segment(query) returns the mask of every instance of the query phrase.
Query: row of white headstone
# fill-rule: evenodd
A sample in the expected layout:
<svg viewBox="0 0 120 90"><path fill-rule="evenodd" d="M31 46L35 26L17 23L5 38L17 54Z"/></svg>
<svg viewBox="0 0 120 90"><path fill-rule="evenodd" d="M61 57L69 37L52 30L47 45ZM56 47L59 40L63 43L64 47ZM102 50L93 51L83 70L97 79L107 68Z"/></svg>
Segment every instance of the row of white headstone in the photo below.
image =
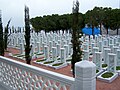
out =
<svg viewBox="0 0 120 90"><path fill-rule="evenodd" d="M93 58L92 56L92 60L96 65L98 70L101 70L102 68L102 64L106 64L108 65L108 69L107 70L115 73L116 71L116 66L120 66L120 36L115 36L105 37L105 36L103 37L100 35L97 36L96 35L94 40L92 35L91 37L90 35L90 39L88 36L83 36L83 38L81 39L83 42L82 48L83 50L84 55L83 56L83 60L89 60L89 57L92 52Z"/></svg>
<svg viewBox="0 0 120 90"><path fill-rule="evenodd" d="M71 35L68 31L68 33L65 32L64 34L62 31L56 33L50 32L51 33L46 33L43 31L39 32L41 33L36 34L35 32L31 33L31 36L30 43L32 47L31 52L30 54L32 55L30 56L34 56L36 52L37 54L42 53L43 53L45 57L46 60L50 60L51 52L52 54L52 59L55 60L59 57L60 57L61 61L62 62L66 62L66 59L72 55L72 50ZM9 46L14 47L12 48L16 47L20 49L20 54L24 55L25 54L24 49L25 51L24 46L25 44L24 33L14 33L10 35L9 39L10 41Z"/></svg>

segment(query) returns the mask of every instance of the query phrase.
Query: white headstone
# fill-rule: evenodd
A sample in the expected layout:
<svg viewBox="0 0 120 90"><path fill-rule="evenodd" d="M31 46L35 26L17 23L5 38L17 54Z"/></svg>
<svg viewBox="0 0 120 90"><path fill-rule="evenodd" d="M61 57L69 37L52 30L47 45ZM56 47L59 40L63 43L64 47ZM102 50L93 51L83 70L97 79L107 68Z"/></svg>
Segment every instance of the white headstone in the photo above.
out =
<svg viewBox="0 0 120 90"><path fill-rule="evenodd" d="M95 52L95 57L96 63L95 61L96 67L99 71L100 70L102 69L102 52Z"/></svg>
<svg viewBox="0 0 120 90"><path fill-rule="evenodd" d="M44 46L44 53L45 59L49 61L50 57L49 56L49 47L48 46Z"/></svg>
<svg viewBox="0 0 120 90"><path fill-rule="evenodd" d="M57 48L56 47L52 47L52 57L53 61L56 61L57 59Z"/></svg>
<svg viewBox="0 0 120 90"><path fill-rule="evenodd" d="M116 54L110 53L108 53L108 70L109 72L113 72L116 73Z"/></svg>
<svg viewBox="0 0 120 90"><path fill-rule="evenodd" d="M65 54L66 58L67 58L69 54L69 50L67 49L69 49L68 45L64 45L65 50L66 52L66 56Z"/></svg>
<svg viewBox="0 0 120 90"><path fill-rule="evenodd" d="M97 47L93 47L93 56L92 60L95 64L96 63L95 56L95 52L99 52L99 48Z"/></svg>
<svg viewBox="0 0 120 90"><path fill-rule="evenodd" d="M88 60L89 62L89 51L87 50L83 50L83 60Z"/></svg>
<svg viewBox="0 0 120 90"><path fill-rule="evenodd" d="M60 56L60 44L55 45L57 46L57 56Z"/></svg>
<svg viewBox="0 0 120 90"><path fill-rule="evenodd" d="M20 54L24 54L24 48L23 43L20 43Z"/></svg>
<svg viewBox="0 0 120 90"><path fill-rule="evenodd" d="M119 49L119 47L115 46L113 46L113 53L116 54L117 54L117 49Z"/></svg>
<svg viewBox="0 0 120 90"><path fill-rule="evenodd" d="M40 43L41 42L37 42L37 53L40 53L41 52Z"/></svg>
<svg viewBox="0 0 120 90"><path fill-rule="evenodd" d="M118 49L117 52L117 66L120 66L120 49Z"/></svg>
<svg viewBox="0 0 120 90"><path fill-rule="evenodd" d="M61 49L60 58L61 62L64 63L66 62L66 55L65 48L61 48L60 51Z"/></svg>
<svg viewBox="0 0 120 90"><path fill-rule="evenodd" d="M109 48L104 48L103 54L104 52L103 56L105 65L106 64L108 64L108 53L110 53L111 49Z"/></svg>

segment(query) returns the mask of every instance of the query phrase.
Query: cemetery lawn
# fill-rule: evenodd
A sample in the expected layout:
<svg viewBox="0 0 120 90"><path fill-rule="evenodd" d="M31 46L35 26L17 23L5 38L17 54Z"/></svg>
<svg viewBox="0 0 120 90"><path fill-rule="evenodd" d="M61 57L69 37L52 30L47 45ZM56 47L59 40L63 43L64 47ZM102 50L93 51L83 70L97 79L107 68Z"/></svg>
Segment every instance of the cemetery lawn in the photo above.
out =
<svg viewBox="0 0 120 90"><path fill-rule="evenodd" d="M114 74L111 72L107 72L103 74L102 77L105 78L109 78L113 76Z"/></svg>
<svg viewBox="0 0 120 90"><path fill-rule="evenodd" d="M120 84L119 86L120 82L120 76L118 76L117 79L116 79L111 83L106 83L102 81L98 80L96 80L96 90L120 90ZM31 63L31 65L41 68L46 69L50 71L56 72L62 74L72 77L73 77L71 70L71 65L69 65L63 68L59 69L55 69L45 66L35 63L34 61L39 60L43 60L40 58L38 59L33 59ZM26 63L25 60L23 60L13 57L9 56L9 53L10 52L11 53L14 55L15 54L19 54L20 52L18 49L14 48L8 48L8 49L9 52L7 52L6 51L4 56L8 58L10 58L14 60L19 62Z"/></svg>

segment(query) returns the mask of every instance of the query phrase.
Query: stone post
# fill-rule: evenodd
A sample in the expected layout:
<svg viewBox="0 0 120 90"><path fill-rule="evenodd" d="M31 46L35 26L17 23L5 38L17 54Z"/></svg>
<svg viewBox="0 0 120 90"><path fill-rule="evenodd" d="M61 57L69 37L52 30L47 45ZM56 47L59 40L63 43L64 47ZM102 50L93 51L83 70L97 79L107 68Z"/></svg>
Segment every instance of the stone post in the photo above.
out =
<svg viewBox="0 0 120 90"><path fill-rule="evenodd" d="M61 49L60 55L60 59L62 63L66 63L66 53L65 48L61 48L60 51Z"/></svg>
<svg viewBox="0 0 120 90"><path fill-rule="evenodd" d="M24 54L24 48L23 43L20 43L20 54Z"/></svg>
<svg viewBox="0 0 120 90"><path fill-rule="evenodd" d="M37 53L40 53L41 52L40 43L41 42L37 42Z"/></svg>
<svg viewBox="0 0 120 90"><path fill-rule="evenodd" d="M89 62L89 51L87 50L83 50L83 60L88 60Z"/></svg>
<svg viewBox="0 0 120 90"><path fill-rule="evenodd" d="M89 61L85 60L84 61L78 62L75 64L75 89L73 90L96 90L96 65L93 63Z"/></svg>
<svg viewBox="0 0 120 90"><path fill-rule="evenodd" d="M120 49L118 49L117 52L117 66L120 66Z"/></svg>
<svg viewBox="0 0 120 90"><path fill-rule="evenodd" d="M44 55L46 60L49 61L50 57L49 56L49 47L48 46L44 46Z"/></svg>
<svg viewBox="0 0 120 90"><path fill-rule="evenodd" d="M56 47L52 47L52 60L55 61L57 60L57 48Z"/></svg>

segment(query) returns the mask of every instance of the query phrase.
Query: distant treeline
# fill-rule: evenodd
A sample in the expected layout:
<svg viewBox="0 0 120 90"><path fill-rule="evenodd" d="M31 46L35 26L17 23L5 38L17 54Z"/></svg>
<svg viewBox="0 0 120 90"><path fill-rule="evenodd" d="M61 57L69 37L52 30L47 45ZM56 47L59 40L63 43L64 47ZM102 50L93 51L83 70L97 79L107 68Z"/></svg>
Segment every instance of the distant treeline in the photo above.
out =
<svg viewBox="0 0 120 90"><path fill-rule="evenodd" d="M82 29L85 25L89 25L88 26L93 28L96 27L100 27L100 29L102 24L106 29L108 34L108 29L111 28L109 29L116 30L117 28L117 32L120 27L120 9L116 9L99 7L96 7L92 10L88 10L85 14L79 13L79 29ZM66 14L60 15L56 14L48 15L44 15L43 17L39 16L30 19L30 22L36 32L38 32L42 30L45 30L46 32L60 30L68 30L68 29L70 30L72 26L72 21L73 15L72 13L70 14Z"/></svg>

